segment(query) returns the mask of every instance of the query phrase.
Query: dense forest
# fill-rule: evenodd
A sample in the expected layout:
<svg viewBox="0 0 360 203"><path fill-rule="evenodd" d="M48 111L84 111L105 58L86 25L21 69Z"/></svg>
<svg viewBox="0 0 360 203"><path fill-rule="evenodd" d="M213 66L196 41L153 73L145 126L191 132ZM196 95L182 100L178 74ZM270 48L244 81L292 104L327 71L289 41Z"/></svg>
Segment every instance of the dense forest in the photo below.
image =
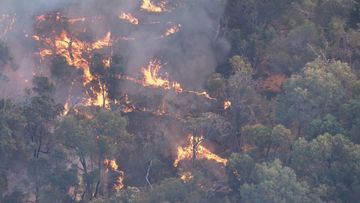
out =
<svg viewBox="0 0 360 203"><path fill-rule="evenodd" d="M349 202L358 202L360 198L360 45L360 2L355 0L101 0L0 0L0 203L69 203L73 202L96 203L209 203Z"/></svg>

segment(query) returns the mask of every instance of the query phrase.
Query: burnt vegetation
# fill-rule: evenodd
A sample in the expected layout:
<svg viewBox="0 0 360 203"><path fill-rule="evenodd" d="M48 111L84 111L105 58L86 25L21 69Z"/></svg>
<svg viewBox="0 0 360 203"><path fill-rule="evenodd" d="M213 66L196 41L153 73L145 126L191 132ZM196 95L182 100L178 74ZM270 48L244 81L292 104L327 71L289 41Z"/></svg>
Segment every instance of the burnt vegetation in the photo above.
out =
<svg viewBox="0 0 360 203"><path fill-rule="evenodd" d="M73 202L106 203L148 203L169 202L180 203L245 202L359 202L360 179L360 2L351 0L315 0L311 1L285 0L264 1L258 0L154 0L124 1L108 0L54 1L47 3L43 1L3 0L0 6L0 202L9 203L69 203Z"/></svg>

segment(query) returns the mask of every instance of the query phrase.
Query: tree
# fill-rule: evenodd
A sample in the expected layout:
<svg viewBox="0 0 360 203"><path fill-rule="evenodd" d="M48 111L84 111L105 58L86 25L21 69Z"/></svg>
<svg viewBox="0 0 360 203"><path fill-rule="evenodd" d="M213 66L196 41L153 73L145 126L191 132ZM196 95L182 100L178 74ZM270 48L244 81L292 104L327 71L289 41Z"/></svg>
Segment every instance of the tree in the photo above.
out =
<svg viewBox="0 0 360 203"><path fill-rule="evenodd" d="M91 73L94 77L93 81L91 81L88 91L88 95L95 97L98 95L92 95L94 90L101 93L104 103L101 105L105 106L105 100L107 95L111 99L119 99L118 95L122 95L118 93L120 90L119 88L122 81L122 77L125 71L123 58L119 55L115 55L111 57L106 59L103 55L97 53L92 56L90 65L90 69ZM109 60L106 65L104 61Z"/></svg>
<svg viewBox="0 0 360 203"><path fill-rule="evenodd" d="M349 101L349 102L342 105L340 117L345 124L344 125L352 141L358 144L360 143L360 136L358 132L360 131L360 100L358 99L353 99Z"/></svg>
<svg viewBox="0 0 360 203"><path fill-rule="evenodd" d="M324 188L324 197L328 201L332 200L337 201L352 202L359 198L358 193L354 192L360 187L360 146L353 143L344 136L339 134L334 136L326 133L311 141L306 141L305 139L301 138L296 141L293 147L291 166L296 172L301 179L305 180L314 187Z"/></svg>
<svg viewBox="0 0 360 203"><path fill-rule="evenodd" d="M193 187L189 187L187 184L183 183L178 179L173 178L169 178L164 180L158 184L148 191L142 193L139 203L144 203L171 202L198 202L200 199L198 193Z"/></svg>
<svg viewBox="0 0 360 203"><path fill-rule="evenodd" d="M292 129L295 135L299 136L303 133L302 128L307 126L314 118L328 114L336 115L339 109L338 107L345 101L351 97L351 92L357 82L357 78L348 65L339 61L325 61L317 58L314 62L308 63L300 74L296 74L289 78L284 85L284 92L277 97L275 104L275 113L277 121Z"/></svg>
<svg viewBox="0 0 360 203"><path fill-rule="evenodd" d="M0 102L0 159L3 164L15 157L23 156L26 150L25 140L21 133L24 133L25 119L22 115L21 108L10 100L6 99L2 99Z"/></svg>
<svg viewBox="0 0 360 203"><path fill-rule="evenodd" d="M84 179L85 189L83 196L83 200L88 200L98 196L99 194L103 194L108 186L103 182L106 181L101 178L105 170L103 166L105 159L112 159L117 158L118 154L125 154L130 152L132 148L133 137L126 131L127 122L125 118L121 116L121 111L111 111L102 109L92 112L87 112L86 109L82 109L78 115L70 115L64 118L56 131L57 138L66 148L74 152L79 159Z"/></svg>
<svg viewBox="0 0 360 203"><path fill-rule="evenodd" d="M254 172L254 177L253 182L247 183L240 186L239 191L241 195L241 200L245 202L303 202L322 202L318 195L312 193L309 187L306 182L302 182L298 181L295 173L292 169L288 167L284 167L279 160L276 160L271 163L256 164Z"/></svg>
<svg viewBox="0 0 360 203"><path fill-rule="evenodd" d="M24 107L24 111L23 113L26 119L26 131L31 140L33 144L33 156L38 159L42 153L49 153L51 145L52 137L52 128L53 128L57 118L63 111L63 105L56 103L53 97L54 95L54 86L47 77L34 77L33 82L33 86L32 90L33 96L29 98L28 104Z"/></svg>
<svg viewBox="0 0 360 203"><path fill-rule="evenodd" d="M186 123L188 131L192 134L198 136L203 136L207 139L223 145L223 146L232 144L231 140L232 140L231 136L232 134L231 123L228 121L222 116L214 113L208 112L209 113L204 113L202 114L198 117L192 117L188 119Z"/></svg>
<svg viewBox="0 0 360 203"><path fill-rule="evenodd" d="M254 123L258 123L262 121L265 123L267 122L267 115L268 113L266 109L267 104L262 96L257 92L256 85L255 81L252 79L253 75L252 67L247 63L239 56L235 56L230 59L230 63L234 73L228 80L227 88L229 99L232 103L230 110L231 123L235 131L236 139L239 139L241 127L246 124Z"/></svg>
<svg viewBox="0 0 360 203"><path fill-rule="evenodd" d="M273 128L269 127L259 124L253 125L247 125L242 128L242 133L245 147L250 148L250 153L254 155L258 159L264 158L267 159L270 157L276 157L281 158L285 161L287 160L294 137L290 130L281 125L274 126Z"/></svg>
<svg viewBox="0 0 360 203"><path fill-rule="evenodd" d="M230 157L228 163L226 167L226 170L228 177L230 187L235 191L237 191L239 187L245 183L249 183L252 182L254 169L255 169L255 161L249 155L245 154L233 153Z"/></svg>
<svg viewBox="0 0 360 203"><path fill-rule="evenodd" d="M337 120L337 118L329 114L328 114L321 118L317 118L310 122L309 126L305 129L305 137L308 139L313 139L322 134L327 133L335 135L336 134L345 134L345 131Z"/></svg>

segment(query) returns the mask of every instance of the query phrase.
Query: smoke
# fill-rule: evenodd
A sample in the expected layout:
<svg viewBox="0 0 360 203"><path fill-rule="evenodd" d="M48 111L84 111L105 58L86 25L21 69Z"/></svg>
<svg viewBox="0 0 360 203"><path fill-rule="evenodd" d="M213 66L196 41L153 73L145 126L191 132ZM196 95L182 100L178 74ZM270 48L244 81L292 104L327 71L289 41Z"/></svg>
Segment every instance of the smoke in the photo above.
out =
<svg viewBox="0 0 360 203"><path fill-rule="evenodd" d="M126 60L127 74L131 76L139 76L141 68L154 58L160 59L163 63L162 73L167 72L171 80L179 81L185 88L197 90L203 89L204 82L214 71L217 65L217 54L214 50L216 43L217 29L224 10L225 2L221 0L196 0L180 0L166 1L165 5L166 9L161 13L153 13L140 9L142 1L126 0L128 1L108 0L101 1L95 0L32 0L1 0L0 5L0 14L15 14L15 23L2 39L9 46L16 68L15 73L5 72L10 79L6 81L0 79L1 87L5 84L19 94L24 92L20 90L28 86L34 74L49 74L49 65L39 63L39 58L34 53L36 49L35 43L31 38L34 32L35 16L57 11L69 18L85 17L87 19L85 23L86 33L81 34L91 39L98 39L110 31L113 39L128 38L132 41L119 40L114 43L113 51L122 55ZM118 18L121 12L128 12L137 17L140 21L139 25L133 25ZM179 32L166 37L161 37L170 27L181 25ZM154 5L159 5L159 1L153 0ZM6 22L0 20L0 25Z"/></svg>
<svg viewBox="0 0 360 203"><path fill-rule="evenodd" d="M5 97L12 98L16 100L21 100L24 93L24 88L30 87L32 78L36 70L36 64L34 61L33 51L34 51L32 42L28 40L31 35L34 23L34 17L40 13L49 11L55 9L59 9L67 4L68 0L54 0L50 1L44 0L35 0L31 1L25 0L2 0L0 3L0 16L3 16L0 22L0 40L6 44L10 51L12 62L0 68L3 72L0 74L5 76L0 80L0 86L4 88L0 88L0 97Z"/></svg>

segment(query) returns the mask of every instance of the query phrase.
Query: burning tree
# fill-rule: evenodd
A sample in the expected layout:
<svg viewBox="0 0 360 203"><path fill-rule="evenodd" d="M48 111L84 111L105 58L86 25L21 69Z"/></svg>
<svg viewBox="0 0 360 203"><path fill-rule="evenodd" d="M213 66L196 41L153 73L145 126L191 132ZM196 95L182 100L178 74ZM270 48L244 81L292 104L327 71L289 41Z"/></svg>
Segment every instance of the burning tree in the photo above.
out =
<svg viewBox="0 0 360 203"><path fill-rule="evenodd" d="M127 133L125 129L127 124L125 119L121 116L120 112L112 112L105 110L101 110L97 112L89 112L85 109L76 114L67 116L61 123L59 128L57 131L59 138L65 141L65 147L74 152L80 161L84 185L82 189L82 199L87 200L97 196L106 192L107 184L106 186L107 179L103 175L109 168L115 172L118 168L115 162L106 162L106 157L111 157L117 154L127 153L132 144L132 136ZM122 171L120 176L123 177ZM117 186L120 190L120 185Z"/></svg>

